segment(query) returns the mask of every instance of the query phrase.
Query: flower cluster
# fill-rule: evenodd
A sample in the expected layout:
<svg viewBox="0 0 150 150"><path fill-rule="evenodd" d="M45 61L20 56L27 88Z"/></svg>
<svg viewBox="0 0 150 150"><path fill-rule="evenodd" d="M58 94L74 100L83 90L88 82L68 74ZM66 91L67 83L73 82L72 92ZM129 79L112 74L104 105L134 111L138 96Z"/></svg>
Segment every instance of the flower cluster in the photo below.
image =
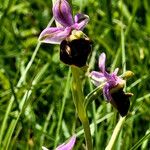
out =
<svg viewBox="0 0 150 150"><path fill-rule="evenodd" d="M60 60L69 65L74 65L78 67L82 67L86 65L86 62L92 48L92 43L91 41L82 31L86 25L89 21L89 16L80 13L76 14L73 18L72 11L72 10L67 0L56 0L56 2L53 7L53 15L55 20L58 25L57 27L48 27L42 31L39 37L39 40L44 43L59 44L60 44ZM103 94L108 103L109 102L117 109L121 116L123 116L127 115L130 105L129 97L133 95L129 93L125 93L123 90L125 84L125 80L121 77L117 75L119 69L117 68L111 73L107 72L105 65L106 60L106 56L103 52L99 57L99 67L100 71L92 71L89 76L96 87L97 86L103 85ZM64 143L57 147L56 150L71 150L75 144L76 136L72 136L68 143ZM43 147L42 146L43 150L48 150L47 148Z"/></svg>
<svg viewBox="0 0 150 150"><path fill-rule="evenodd" d="M53 7L53 13L55 21L61 25L58 27L49 27L43 30L40 35L39 38L40 41L46 43L56 44L60 44L60 60L69 65L74 65L78 67L82 67L86 65L87 58L90 53L92 48L92 44L88 37L82 32L82 31L88 22L89 21L89 17L87 15L83 14L76 14L73 18L72 11L72 10L67 0L57 0L54 6ZM102 53L99 58L99 64L100 72L94 71L91 72L90 76L94 84L97 86L102 85L100 84L105 83L103 89L103 94L106 100L112 104L119 111L122 116L126 115L128 111L130 105L129 98L132 95L128 93L124 93L123 89L125 82L121 77L117 76L118 70L120 69L116 68L113 73L108 73L106 70L105 65L106 57L105 53Z"/></svg>

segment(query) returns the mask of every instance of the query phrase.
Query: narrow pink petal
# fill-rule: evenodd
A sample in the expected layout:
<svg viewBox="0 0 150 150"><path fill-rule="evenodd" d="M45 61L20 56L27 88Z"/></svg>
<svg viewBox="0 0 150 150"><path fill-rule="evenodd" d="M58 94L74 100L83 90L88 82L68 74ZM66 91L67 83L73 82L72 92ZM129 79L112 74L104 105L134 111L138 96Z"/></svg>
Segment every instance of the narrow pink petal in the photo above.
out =
<svg viewBox="0 0 150 150"><path fill-rule="evenodd" d="M113 73L114 73L116 76L119 70L119 68L116 68Z"/></svg>
<svg viewBox="0 0 150 150"><path fill-rule="evenodd" d="M104 74L100 72L94 71L92 71L89 76L92 78L94 78L98 80L100 80L98 79L104 77Z"/></svg>
<svg viewBox="0 0 150 150"><path fill-rule="evenodd" d="M91 81L96 87L100 86L101 83L98 81L91 79Z"/></svg>
<svg viewBox="0 0 150 150"><path fill-rule="evenodd" d="M76 14L74 18L75 22L75 28L78 30L83 30L83 29L87 24L89 21L89 16L84 14Z"/></svg>
<svg viewBox="0 0 150 150"><path fill-rule="evenodd" d="M74 23L72 15L72 11L70 6L67 0L57 0L55 4L54 5L53 10L53 14L56 21L60 23L63 27L68 27L74 24Z"/></svg>
<svg viewBox="0 0 150 150"><path fill-rule="evenodd" d="M105 70L105 65L106 57L105 53L102 53L99 57L99 67L100 69L104 74Z"/></svg>
<svg viewBox="0 0 150 150"><path fill-rule="evenodd" d="M98 86L106 81L106 79L104 75L102 75L104 74L96 71L92 71L89 76L91 77L92 81L95 86Z"/></svg>
<svg viewBox="0 0 150 150"><path fill-rule="evenodd" d="M71 28L62 28L51 27L44 29L41 33L39 37L39 40L44 43L59 44L60 44L62 40L63 40L70 34L71 30Z"/></svg>
<svg viewBox="0 0 150 150"><path fill-rule="evenodd" d="M72 149L74 146L76 140L76 136L74 134L74 137L73 135L67 143L64 143L57 147L56 150L72 150Z"/></svg>
<svg viewBox="0 0 150 150"><path fill-rule="evenodd" d="M42 150L48 150L46 147L42 146Z"/></svg>

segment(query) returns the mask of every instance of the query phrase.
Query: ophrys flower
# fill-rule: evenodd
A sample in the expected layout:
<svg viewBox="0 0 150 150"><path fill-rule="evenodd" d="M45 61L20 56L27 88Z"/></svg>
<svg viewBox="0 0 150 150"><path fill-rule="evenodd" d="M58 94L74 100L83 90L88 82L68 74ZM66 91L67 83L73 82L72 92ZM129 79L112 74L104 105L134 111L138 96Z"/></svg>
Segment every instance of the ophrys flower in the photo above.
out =
<svg viewBox="0 0 150 150"><path fill-rule="evenodd" d="M117 74L119 69L117 67L112 73L108 73L106 70L105 64L106 60L106 56L105 53L102 53L99 57L99 66L100 72L94 71L93 70L90 74L90 76L94 85L98 86L102 84L104 84L103 89L103 94L106 100L112 104L119 112L122 116L125 116L127 113L129 109L130 104L129 99L132 95L131 93L125 93L123 90L125 84L125 80L124 80L120 77Z"/></svg>

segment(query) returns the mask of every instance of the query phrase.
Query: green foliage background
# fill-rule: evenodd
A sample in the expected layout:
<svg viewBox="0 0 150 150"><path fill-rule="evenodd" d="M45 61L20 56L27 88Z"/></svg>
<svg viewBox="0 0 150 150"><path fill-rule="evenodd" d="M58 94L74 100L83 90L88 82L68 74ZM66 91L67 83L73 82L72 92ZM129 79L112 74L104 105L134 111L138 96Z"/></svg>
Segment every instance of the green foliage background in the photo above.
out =
<svg viewBox="0 0 150 150"><path fill-rule="evenodd" d="M71 93L70 88L70 81L66 89L66 83L69 75L68 74L69 67L60 62L59 57L59 45L42 44L22 84L16 90L16 86L20 78L25 72L25 68L29 61L38 43L38 37L40 33L47 25L52 18L52 4L51 0L4 0L0 2L0 126L4 121L4 117L11 102L12 94L15 98L11 106L11 111L8 115L8 119L4 127L4 133L1 140L2 142L1 148L5 150L18 149L18 150L39 149L44 145L49 148L53 149L57 137L58 141L57 145L63 142L75 132L78 136L75 149L84 149L84 139L81 124L76 115ZM127 91L134 93L134 95L131 99L131 105L129 114L125 122L114 147L115 150L127 150L132 148L135 144L139 144L139 149L147 150L150 146L149 140L150 136L150 84L150 57L150 0L123 0L74 0L72 3L74 14L81 12L89 15L91 20L84 31L90 38L93 42L93 51L89 60L90 66L90 70L98 70L97 63L98 57L101 52L107 53L107 64L109 71L119 66L121 75L122 71L121 38L121 26L123 26L124 32L126 60L127 70L133 71L135 75L127 83ZM119 117L116 111L100 95L96 100L88 109L88 113L91 123L95 122L95 127L92 128L93 134L93 142L96 150L104 150L108 142ZM63 100L66 101L60 126L59 137L56 136L60 114L62 107ZM94 87L89 84L87 76L85 77L84 88L85 95L89 93ZM23 99L25 102L22 108ZM52 26L56 26L53 21ZM144 136L144 140L139 142Z"/></svg>

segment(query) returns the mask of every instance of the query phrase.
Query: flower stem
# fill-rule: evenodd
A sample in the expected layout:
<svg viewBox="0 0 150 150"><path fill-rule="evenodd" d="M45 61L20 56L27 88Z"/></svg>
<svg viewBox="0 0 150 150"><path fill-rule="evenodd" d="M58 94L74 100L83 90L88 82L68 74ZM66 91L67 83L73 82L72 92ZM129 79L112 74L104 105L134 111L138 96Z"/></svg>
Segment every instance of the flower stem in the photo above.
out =
<svg viewBox="0 0 150 150"><path fill-rule="evenodd" d="M114 130L110 140L105 150L112 150L113 146L114 145L119 133L120 133L121 128L124 122L126 117L121 117Z"/></svg>
<svg viewBox="0 0 150 150"><path fill-rule="evenodd" d="M15 93L19 92L18 91L18 88L21 87L22 83L25 81L26 77L26 76L34 61L40 47L41 43L42 42L38 42L38 43L31 57L31 58L26 67L17 84L15 89ZM6 129L7 123L8 118L12 108L14 100L15 100L14 95L12 95L8 104L8 106L6 110L6 112L4 116L4 117L0 130L0 147L2 146L2 142L4 134ZM51 26L52 22L53 24L54 19L53 17L48 24L47 27Z"/></svg>
<svg viewBox="0 0 150 150"><path fill-rule="evenodd" d="M121 43L122 57L122 61L123 73L127 72L126 71L126 58L125 45L125 37L123 23L123 14L121 17L122 22L121 29ZM123 0L121 0L121 9L122 11L123 4Z"/></svg>
<svg viewBox="0 0 150 150"><path fill-rule="evenodd" d="M58 118L58 123L56 131L56 135L54 145L54 149L55 149L58 143L60 131L62 123L63 114L65 109L66 100L69 94L69 92L70 86L69 88L70 83L71 73L71 69L69 69L67 79L65 88L64 93L64 95L62 101L62 106L60 111L59 120Z"/></svg>
<svg viewBox="0 0 150 150"><path fill-rule="evenodd" d="M16 87L15 92L18 92L18 89L22 84L25 80L27 73L31 66L33 62L38 51L41 44L41 42L38 42L37 47L36 45L35 51L34 51L30 60L26 67L24 72L21 76L17 84L17 89ZM6 127L7 122L9 115L10 112L14 101L15 99L13 94L11 97L7 108L6 111L2 124L0 131L0 147L2 143L2 140Z"/></svg>
<svg viewBox="0 0 150 150"><path fill-rule="evenodd" d="M92 141L90 130L89 122L86 111L84 105L84 95L82 91L82 82L80 78L80 69L76 67L72 66L71 68L72 72L72 91L74 103L77 110L78 116L80 120L82 123L84 131L86 144L87 148L87 150L93 150Z"/></svg>

